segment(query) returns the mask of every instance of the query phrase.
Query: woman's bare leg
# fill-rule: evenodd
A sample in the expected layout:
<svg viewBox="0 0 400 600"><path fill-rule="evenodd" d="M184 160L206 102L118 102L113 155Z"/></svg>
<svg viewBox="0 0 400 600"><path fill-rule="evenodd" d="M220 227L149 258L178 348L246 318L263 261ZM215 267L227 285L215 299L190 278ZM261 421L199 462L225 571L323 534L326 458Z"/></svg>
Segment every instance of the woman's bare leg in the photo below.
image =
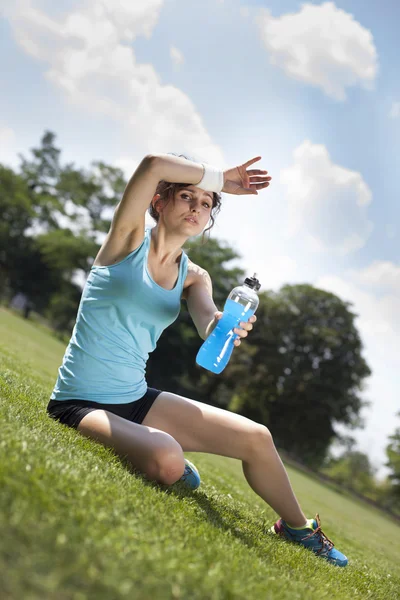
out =
<svg viewBox="0 0 400 600"><path fill-rule="evenodd" d="M148 478L164 484L171 485L180 479L184 472L185 465L182 447L167 433L148 426L136 424L107 411L99 409L92 411L83 418L77 428L82 435L91 438L112 449L119 455L127 458L133 466Z"/></svg>
<svg viewBox="0 0 400 600"><path fill-rule="evenodd" d="M243 472L250 486L263 499L291 526L300 527L306 523L306 519L293 492L287 473L275 447L271 434L267 428L240 415L168 392L163 392L157 397L142 424L168 433L177 441L184 451L202 452L221 455L242 460Z"/></svg>

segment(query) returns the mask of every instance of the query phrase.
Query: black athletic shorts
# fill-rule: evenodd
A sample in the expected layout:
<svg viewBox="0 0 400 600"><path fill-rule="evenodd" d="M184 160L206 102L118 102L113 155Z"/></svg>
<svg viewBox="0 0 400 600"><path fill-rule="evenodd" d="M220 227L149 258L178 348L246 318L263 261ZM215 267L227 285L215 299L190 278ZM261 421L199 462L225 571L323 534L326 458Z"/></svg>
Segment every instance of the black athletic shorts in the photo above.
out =
<svg viewBox="0 0 400 600"><path fill-rule="evenodd" d="M155 400L162 391L157 389L148 387L144 396L138 400L129 403L119 404L106 404L83 400L74 399L61 401L57 400L50 400L47 406L47 411L50 417L64 424L76 429L83 417L92 411L98 409L106 410L135 423L141 424Z"/></svg>

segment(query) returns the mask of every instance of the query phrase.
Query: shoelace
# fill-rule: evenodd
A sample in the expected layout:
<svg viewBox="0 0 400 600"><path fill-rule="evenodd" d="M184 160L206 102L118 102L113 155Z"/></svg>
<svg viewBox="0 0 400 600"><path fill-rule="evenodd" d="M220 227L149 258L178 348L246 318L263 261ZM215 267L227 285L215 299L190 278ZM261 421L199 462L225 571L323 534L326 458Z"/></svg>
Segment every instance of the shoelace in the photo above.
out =
<svg viewBox="0 0 400 600"><path fill-rule="evenodd" d="M184 481L186 480L187 476L191 474L192 470L189 465L185 464L184 474L182 475L181 480Z"/></svg>
<svg viewBox="0 0 400 600"><path fill-rule="evenodd" d="M334 544L322 530L319 517L317 513L316 517L317 527L311 534L301 539L304 541L316 535L318 540L321 544L321 549L316 553L319 554L326 548L328 552L333 548Z"/></svg>

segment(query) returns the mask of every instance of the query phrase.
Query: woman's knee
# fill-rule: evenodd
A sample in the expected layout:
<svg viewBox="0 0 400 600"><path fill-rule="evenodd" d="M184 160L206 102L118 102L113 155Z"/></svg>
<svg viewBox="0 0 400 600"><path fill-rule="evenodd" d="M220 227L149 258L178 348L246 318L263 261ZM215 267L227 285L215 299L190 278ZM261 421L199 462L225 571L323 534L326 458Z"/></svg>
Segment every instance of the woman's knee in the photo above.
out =
<svg viewBox="0 0 400 600"><path fill-rule="evenodd" d="M181 478L184 472L185 465L184 460L184 455L181 447L171 436L171 440L167 446L158 447L153 451L146 473L149 478L165 485L172 485Z"/></svg>
<svg viewBox="0 0 400 600"><path fill-rule="evenodd" d="M249 432L248 441L248 448L250 455L254 455L261 452L265 452L266 449L274 447L274 442L270 430L266 426L259 424L255 423L253 429Z"/></svg>

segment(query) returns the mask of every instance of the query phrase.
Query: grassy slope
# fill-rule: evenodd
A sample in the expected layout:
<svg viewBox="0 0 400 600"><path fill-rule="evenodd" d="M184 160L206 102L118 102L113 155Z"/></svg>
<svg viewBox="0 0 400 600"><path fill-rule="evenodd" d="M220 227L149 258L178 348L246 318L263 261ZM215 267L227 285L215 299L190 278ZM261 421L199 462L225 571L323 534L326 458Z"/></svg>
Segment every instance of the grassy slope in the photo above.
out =
<svg viewBox="0 0 400 600"><path fill-rule="evenodd" d="M256 599L399 598L400 568L399 527L373 509L340 495L301 473L288 468L289 476L305 512L310 516L319 511L325 533L349 556L351 563L346 570L331 566L300 547L271 538L263 533L274 520L274 512L247 486L238 461L206 454L190 454L202 473L202 486L195 492L189 493L180 486L159 486L130 471L127 465L108 450L48 418L45 409L65 347L40 328L0 308L0 574L0 597L5 600L27 598L85 599L135 598Z"/></svg>

